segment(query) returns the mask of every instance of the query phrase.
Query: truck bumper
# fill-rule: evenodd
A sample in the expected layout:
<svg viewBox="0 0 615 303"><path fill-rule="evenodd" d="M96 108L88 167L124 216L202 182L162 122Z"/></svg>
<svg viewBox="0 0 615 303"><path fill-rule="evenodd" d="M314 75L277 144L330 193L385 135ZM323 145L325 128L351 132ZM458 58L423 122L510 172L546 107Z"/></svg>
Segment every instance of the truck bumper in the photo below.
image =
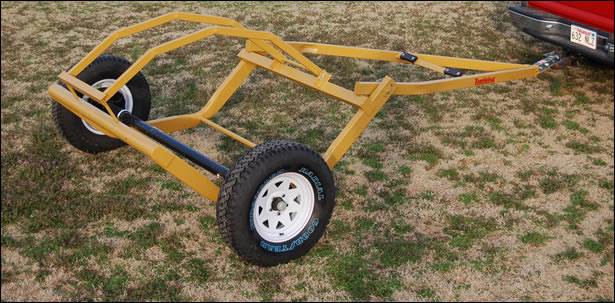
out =
<svg viewBox="0 0 615 303"><path fill-rule="evenodd" d="M590 58L601 62L613 67L614 63L614 43L613 34L596 29L583 24L579 24L552 14L541 11L533 8L520 5L513 5L509 7L509 14L513 24L524 32L539 39L558 45L571 50L579 52ZM570 41L571 25L579 26L596 32L597 38L595 50Z"/></svg>

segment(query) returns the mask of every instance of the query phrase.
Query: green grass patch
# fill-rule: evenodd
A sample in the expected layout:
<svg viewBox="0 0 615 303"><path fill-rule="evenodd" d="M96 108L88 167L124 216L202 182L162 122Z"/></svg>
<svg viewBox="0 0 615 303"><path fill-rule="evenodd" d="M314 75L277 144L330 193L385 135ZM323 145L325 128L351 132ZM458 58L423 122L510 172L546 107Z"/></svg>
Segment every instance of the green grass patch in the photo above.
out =
<svg viewBox="0 0 615 303"><path fill-rule="evenodd" d="M543 116L539 116L538 121L539 125L543 128L548 129L553 129L557 128L557 123L553 117L545 115L541 115Z"/></svg>
<svg viewBox="0 0 615 303"><path fill-rule="evenodd" d="M459 200L458 201L462 202L467 205L478 201L479 197L478 198L478 193L475 191L471 191L473 192L459 194L457 198Z"/></svg>
<svg viewBox="0 0 615 303"><path fill-rule="evenodd" d="M591 210L595 210L600 206L596 203L592 202L586 200L587 192L583 190L582 190L575 192L570 195L570 200L573 206L577 206L586 209Z"/></svg>
<svg viewBox="0 0 615 303"><path fill-rule="evenodd" d="M456 269L456 264L453 262L440 262L442 263L438 263L432 264L431 263L430 268L436 271L443 272L447 273L452 271L455 267Z"/></svg>
<svg viewBox="0 0 615 303"><path fill-rule="evenodd" d="M601 160L602 159L594 159L593 161L592 159L592 164L598 166L606 166L607 164L606 162Z"/></svg>
<svg viewBox="0 0 615 303"><path fill-rule="evenodd" d="M418 198L428 201L433 201L435 197L435 192L430 190L426 190L428 191L424 191L420 193L419 192Z"/></svg>
<svg viewBox="0 0 615 303"><path fill-rule="evenodd" d="M407 224L401 220L394 220L391 225L396 233L401 234L405 234L413 231L414 229L411 224Z"/></svg>
<svg viewBox="0 0 615 303"><path fill-rule="evenodd" d="M479 172L478 175L474 174L475 173L464 174L463 177L463 181L467 183L472 183L478 187L478 188L483 189L486 183L497 183L498 179L500 178L497 174L483 171L484 172Z"/></svg>
<svg viewBox="0 0 615 303"><path fill-rule="evenodd" d="M591 102L589 98L589 97L584 94L578 94L576 95L575 96L575 105L579 105L590 104Z"/></svg>
<svg viewBox="0 0 615 303"><path fill-rule="evenodd" d="M578 230L579 228L578 224L584 219L586 212L582 208L573 206L574 205L570 205L563 210L564 214L563 213L562 217L568 224L568 229Z"/></svg>
<svg viewBox="0 0 615 303"><path fill-rule="evenodd" d="M211 277L212 273L211 269L209 269L207 265L208 261L198 258L192 258L187 262L186 267L190 274L190 279L198 283L203 283L207 281Z"/></svg>
<svg viewBox="0 0 615 303"><path fill-rule="evenodd" d="M101 291L105 300L108 300L121 297L123 295L126 285L129 280L128 273L120 267L116 267L109 277L98 272L87 268L81 270L77 272L76 277L85 283L85 289L88 293L82 293L75 295L82 300L90 298L96 295L96 290Z"/></svg>
<svg viewBox="0 0 615 303"><path fill-rule="evenodd" d="M406 202L406 189L404 188L392 189L394 188L387 187L387 188L379 193L379 195L384 201L387 205L397 205Z"/></svg>
<svg viewBox="0 0 615 303"><path fill-rule="evenodd" d="M422 299L429 302L437 302L441 300L437 295L437 294L433 289L426 287L428 288L422 288L416 292L417 296Z"/></svg>
<svg viewBox="0 0 615 303"><path fill-rule="evenodd" d="M605 247L603 244L592 239L587 238L582 242L582 246L590 251L594 253L599 253L603 251Z"/></svg>
<svg viewBox="0 0 615 303"><path fill-rule="evenodd" d="M365 173L364 174L370 182L380 181L384 181L388 179L388 177L384 171L376 169L368 171L363 172Z"/></svg>
<svg viewBox="0 0 615 303"><path fill-rule="evenodd" d="M595 210L600 206L597 203L589 201L586 198L587 192L583 190L580 190L575 192L571 193L570 198L571 205L564 209L563 219L567 221L570 229L576 230L580 229L578 225L584 218L588 211Z"/></svg>
<svg viewBox="0 0 615 303"><path fill-rule="evenodd" d="M420 160L428 162L430 165L432 168L438 161L444 157L444 154L437 148L432 145L417 145L411 144L407 150L407 154L410 160Z"/></svg>
<svg viewBox="0 0 615 303"><path fill-rule="evenodd" d="M458 171L454 168L450 168L452 169L445 169L447 170L441 169L440 169L436 175L440 177L445 177L449 180L452 181L456 181L460 180L460 176Z"/></svg>
<svg viewBox="0 0 615 303"><path fill-rule="evenodd" d="M527 210L528 208L523 202L527 199L532 198L536 196L534 189L529 185L520 186L515 184L514 190L510 193L504 192L503 190L495 191L490 191L487 195L489 202L507 208L511 208L519 210Z"/></svg>
<svg viewBox="0 0 615 303"><path fill-rule="evenodd" d="M599 187L603 189L608 190L611 194L613 196L615 188L615 186L614 179L609 180L607 179L601 179L599 182Z"/></svg>
<svg viewBox="0 0 615 303"><path fill-rule="evenodd" d="M582 154L580 153L590 154L594 154L603 151L603 148L599 146L590 144L591 143L585 143L575 140L573 140L566 143L565 146L575 151L576 154Z"/></svg>
<svg viewBox="0 0 615 303"><path fill-rule="evenodd" d="M210 231L217 227L217 223L215 218L211 216L205 216L198 219L201 224L202 229L206 231Z"/></svg>
<svg viewBox="0 0 615 303"><path fill-rule="evenodd" d="M427 244L420 239L414 240L399 239L395 238L396 239L378 240L374 243L374 247L381 253L377 259L386 267L391 268L395 268L408 263L416 263L421 261Z"/></svg>
<svg viewBox="0 0 615 303"><path fill-rule="evenodd" d="M182 189L183 185L181 183L174 181L170 181L163 183L161 186L162 189L168 189L174 191L182 191Z"/></svg>
<svg viewBox="0 0 615 303"><path fill-rule="evenodd" d="M59 301L223 301L227 300L306 301L314 298L339 301L393 301L409 297L419 301L528 300L557 297L565 301L611 299L613 294L598 292L609 287L610 277L593 273L613 270L613 211L612 136L599 128L612 124L613 71L589 64L581 68L554 70L531 79L414 96L391 97L332 171L335 180L337 206L324 234L307 255L276 267L262 268L243 261L221 238L215 217L216 206L129 145L106 153L88 154L72 147L54 127L47 88L58 76L111 32L172 11L221 12L252 30L271 32L286 41L306 41L403 52L412 40L424 54L523 63L541 60L540 42L517 41L523 34L507 37L507 3L495 2L439 3L367 2L286 3L193 2L185 3L63 2L2 2L2 150L1 155L2 301L40 301L50 296ZM275 138L302 142L322 155L356 112L355 107L263 69L256 69L211 120L258 144ZM151 90L152 103L151 120L200 110L240 60L235 55L245 46L243 39L215 36L159 56L143 69ZM412 65L305 53L306 57L333 76L329 82L352 90L356 81L377 81L388 75L399 83L444 79L444 75ZM210 128L201 126L171 134L230 168L248 147ZM175 21L112 45L108 52L134 62L151 47L202 29L204 24ZM523 272L519 293L501 292L497 286ZM531 257L549 261L545 264L557 279L544 282L545 270L532 268ZM514 235L518 247L502 246L495 234ZM535 250L532 243L538 243L528 231L552 237ZM555 239L576 239L566 245L546 251ZM434 285L428 276L453 276L442 285ZM481 286L471 281L475 275L495 281ZM582 290L553 295L562 285ZM580 163L563 163L575 152ZM317 20L327 20L328 30L323 30ZM577 276L569 283L561 280L564 275ZM395 26L417 30L398 33ZM212 182L222 186L223 178L213 177ZM567 270L579 266L585 273ZM433 41L457 41L450 45Z"/></svg>
<svg viewBox="0 0 615 303"><path fill-rule="evenodd" d="M585 255L581 252L577 251L577 249L573 247L570 247L564 251L551 256L551 259L557 263L562 263L572 261L579 259Z"/></svg>
<svg viewBox="0 0 615 303"><path fill-rule="evenodd" d="M572 130L579 130L580 128L579 124L576 122L570 120L566 120L562 123L567 129Z"/></svg>
<svg viewBox="0 0 615 303"><path fill-rule="evenodd" d="M532 175L533 176L535 173L536 172L532 169L528 169L524 170L516 171L515 176L518 178L522 181L528 181Z"/></svg>
<svg viewBox="0 0 615 303"><path fill-rule="evenodd" d="M543 244L547 240L551 238L545 234L537 232L529 232L524 235L520 237L520 239L523 243L528 244L535 246L539 246Z"/></svg>
<svg viewBox="0 0 615 303"><path fill-rule="evenodd" d="M46 237L39 241L35 241L33 237L27 237L24 241L20 253L24 256L32 259L42 266L63 266L69 268L87 265L87 261L92 257L96 257L104 260L110 251L110 248L100 242L94 237L86 237L76 230L67 230L54 237Z"/></svg>
<svg viewBox="0 0 615 303"><path fill-rule="evenodd" d="M536 210L536 214L540 215L544 217L544 220L540 220L539 223L543 226L550 229L555 227L559 224L562 219L562 216L550 213L548 211L542 210Z"/></svg>
<svg viewBox="0 0 615 303"><path fill-rule="evenodd" d="M470 247L478 240L483 238L491 232L497 230L497 224L493 218L477 217L468 217L461 215L454 215L448 217L447 224L443 231L450 236L449 244L454 247L457 247L462 249L466 249Z"/></svg>
<svg viewBox="0 0 615 303"><path fill-rule="evenodd" d="M579 175L571 174L565 174L561 173L556 169L551 169L546 171L546 175L538 182L544 194L548 195L556 192L562 189L567 188L570 190L574 189L576 185L581 178Z"/></svg>
<svg viewBox="0 0 615 303"><path fill-rule="evenodd" d="M485 149L493 148L497 147L497 145L494 139L490 137L486 136L482 136L484 137L479 137L478 140L474 141L471 146L472 148Z"/></svg>
<svg viewBox="0 0 615 303"><path fill-rule="evenodd" d="M594 278L584 279L580 279L575 276L566 275L563 278L564 281L574 284L576 284L583 289L596 288L598 287L597 280Z"/></svg>
<svg viewBox="0 0 615 303"><path fill-rule="evenodd" d="M362 160L363 164L375 169L379 169L383 167L383 164L379 161L377 159L369 158L370 159L366 159Z"/></svg>
<svg viewBox="0 0 615 303"><path fill-rule="evenodd" d="M326 270L331 277L334 286L347 292L353 301L368 300L372 296L383 298L389 298L395 289L401 286L401 282L396 278L386 278L374 273L370 266L371 262L368 262L364 257L364 253L359 251L351 254L340 255L330 260L326 266Z"/></svg>
<svg viewBox="0 0 615 303"><path fill-rule="evenodd" d="M146 249L158 244L157 236L164 230L160 223L156 222L153 222L136 230L128 235L127 238L133 241L137 247L142 249Z"/></svg>
<svg viewBox="0 0 615 303"><path fill-rule="evenodd" d="M368 187L365 185L361 185L354 191L357 195L362 196L366 196L368 193Z"/></svg>
<svg viewBox="0 0 615 303"><path fill-rule="evenodd" d="M332 237L334 239L340 239L351 232L353 230L352 229L351 225L344 222L340 220L332 220L329 225L327 229L328 231L328 235Z"/></svg>
<svg viewBox="0 0 615 303"><path fill-rule="evenodd" d="M403 176L407 176L411 174L412 170L411 167L405 165L401 165L403 166L399 167L399 171Z"/></svg>
<svg viewBox="0 0 615 303"><path fill-rule="evenodd" d="M551 94L554 96L561 96L562 94L561 89L563 85L563 79L558 77L559 78L553 78L550 86Z"/></svg>

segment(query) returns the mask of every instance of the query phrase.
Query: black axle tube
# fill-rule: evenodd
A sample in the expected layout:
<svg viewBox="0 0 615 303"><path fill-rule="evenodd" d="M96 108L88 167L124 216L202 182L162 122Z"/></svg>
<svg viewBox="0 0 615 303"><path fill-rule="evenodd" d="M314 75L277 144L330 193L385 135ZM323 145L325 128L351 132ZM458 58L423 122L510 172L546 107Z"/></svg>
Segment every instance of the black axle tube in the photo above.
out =
<svg viewBox="0 0 615 303"><path fill-rule="evenodd" d="M225 177L229 173L229 169L177 140L155 127L135 116L126 110L122 110L117 114L120 121L129 126L133 126L138 130L148 136L172 150L180 154L201 167L210 172Z"/></svg>

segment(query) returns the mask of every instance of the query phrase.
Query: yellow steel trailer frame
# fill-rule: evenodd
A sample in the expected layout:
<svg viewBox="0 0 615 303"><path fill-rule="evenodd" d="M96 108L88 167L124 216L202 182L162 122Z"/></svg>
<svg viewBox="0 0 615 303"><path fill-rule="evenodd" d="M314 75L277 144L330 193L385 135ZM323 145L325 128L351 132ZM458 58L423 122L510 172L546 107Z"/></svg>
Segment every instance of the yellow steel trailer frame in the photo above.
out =
<svg viewBox="0 0 615 303"><path fill-rule="evenodd" d="M210 120L225 104L256 66L272 72L333 97L358 108L354 116L328 148L323 157L330 169L339 161L380 109L392 95L419 95L533 77L548 69L554 62L542 60L533 65L515 64L419 54L415 54L412 61L400 58L400 52L303 42L286 42L271 33L247 29L236 21L226 18L178 12L167 14L114 32L67 72L62 72L59 77L66 87L56 84L50 85L48 92L54 100L110 137L118 138L137 149L200 194L213 201L218 199L219 187L193 167L162 145L139 131L120 122L107 103L110 99L156 56L211 36L218 35L246 38L246 46L238 54L240 61L200 111L148 121L149 124L167 133L194 127L203 122L251 148L257 145ZM76 77L118 39L170 22L180 20L215 25L152 48L147 51L110 86L103 91L99 91ZM332 76L302 54L305 53L414 64L437 72L446 73L446 68L485 71L485 73L421 82L397 82L387 76L379 82L356 82L353 91L329 82ZM76 91L103 105L108 114L79 98Z"/></svg>

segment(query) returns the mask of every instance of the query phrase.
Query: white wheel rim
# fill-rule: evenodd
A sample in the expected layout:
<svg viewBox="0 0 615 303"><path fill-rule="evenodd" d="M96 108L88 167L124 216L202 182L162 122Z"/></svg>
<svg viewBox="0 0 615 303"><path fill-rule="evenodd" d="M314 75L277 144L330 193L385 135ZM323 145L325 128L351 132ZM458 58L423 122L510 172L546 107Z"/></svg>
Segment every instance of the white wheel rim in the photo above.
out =
<svg viewBox="0 0 615 303"><path fill-rule="evenodd" d="M123 86L118 93L122 95L125 105L125 109L132 113L133 107L133 98L131 93L127 86ZM98 81L91 86L97 89L105 89L111 86L115 81L115 79L105 79ZM82 118L82 122L86 128L91 132L98 135L106 135L84 120ZM88 103L89 97L84 95L81 100Z"/></svg>
<svg viewBox="0 0 615 303"><path fill-rule="evenodd" d="M291 172L281 174L268 181L260 190L256 196L252 217L256 231L265 240L274 243L278 243L285 242L295 237L304 229L312 215L314 204L314 193L310 182L303 176L297 173Z"/></svg>

